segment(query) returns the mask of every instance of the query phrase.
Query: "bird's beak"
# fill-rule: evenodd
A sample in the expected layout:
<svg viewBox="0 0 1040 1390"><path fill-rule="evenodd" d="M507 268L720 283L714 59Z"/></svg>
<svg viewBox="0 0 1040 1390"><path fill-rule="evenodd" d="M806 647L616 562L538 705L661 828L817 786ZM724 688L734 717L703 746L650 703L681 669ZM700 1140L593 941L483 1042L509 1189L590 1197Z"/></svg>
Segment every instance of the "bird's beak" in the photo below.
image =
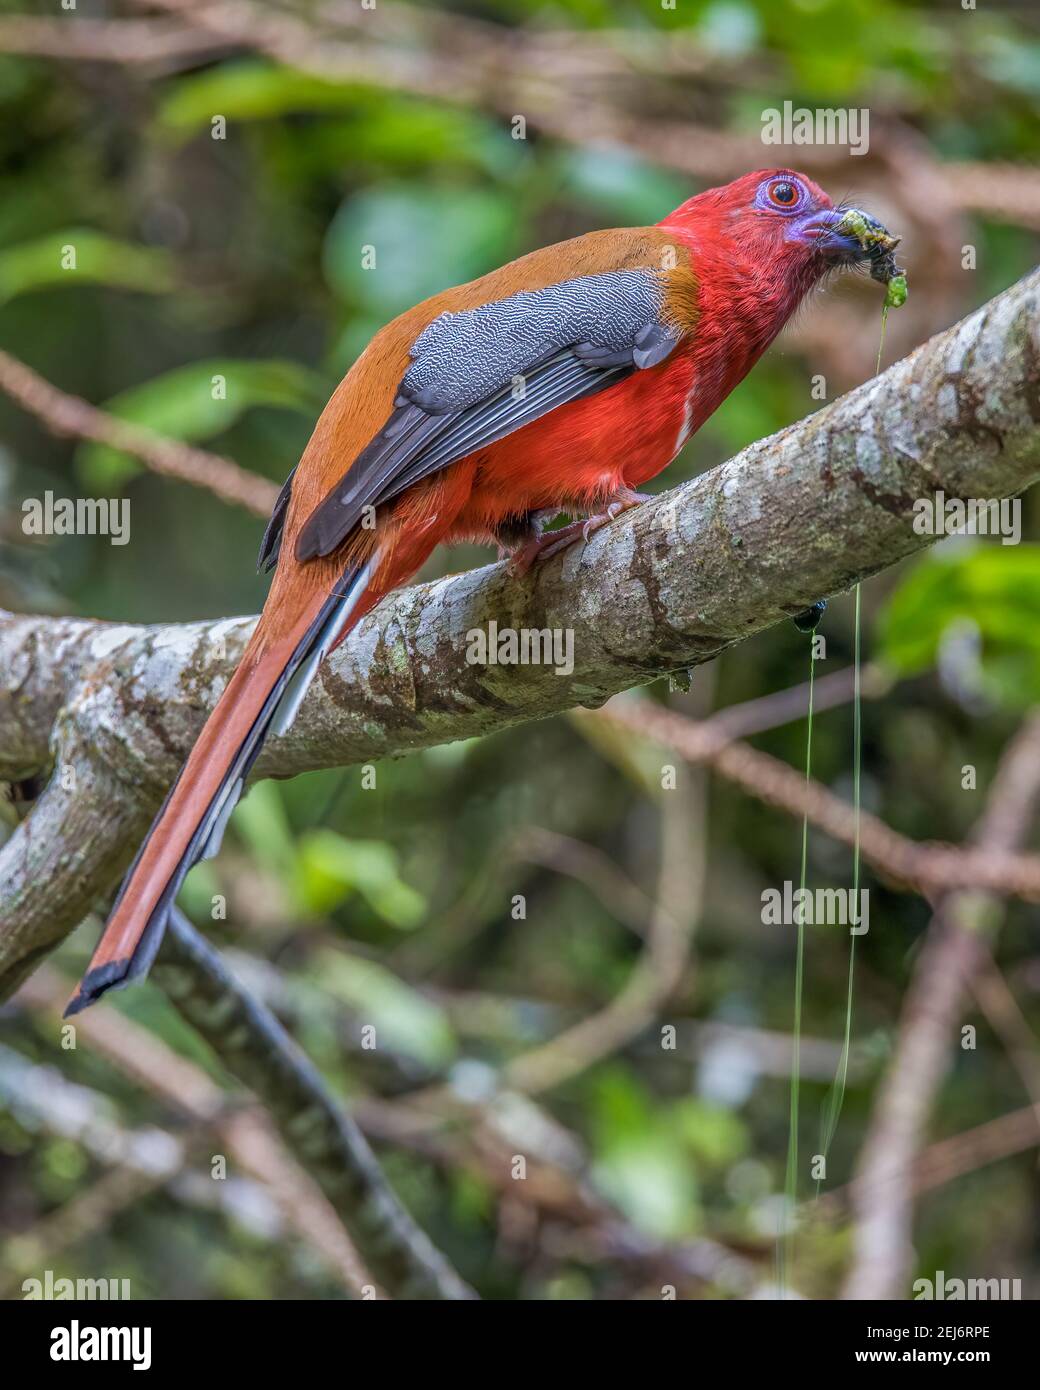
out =
<svg viewBox="0 0 1040 1390"><path fill-rule="evenodd" d="M872 267L883 260L890 260L900 239L892 234L878 220L860 208L828 209L819 210L810 215L799 229L799 239L818 250L834 263L841 265L870 263Z"/></svg>

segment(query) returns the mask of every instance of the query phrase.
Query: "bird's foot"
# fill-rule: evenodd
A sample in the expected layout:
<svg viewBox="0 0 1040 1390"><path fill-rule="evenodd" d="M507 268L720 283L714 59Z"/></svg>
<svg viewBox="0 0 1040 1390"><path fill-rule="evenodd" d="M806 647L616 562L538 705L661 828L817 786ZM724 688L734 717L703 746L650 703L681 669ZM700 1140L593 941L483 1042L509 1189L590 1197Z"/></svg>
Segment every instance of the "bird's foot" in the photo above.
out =
<svg viewBox="0 0 1040 1390"><path fill-rule="evenodd" d="M604 511L583 519L574 521L560 528L534 536L519 547L510 557L509 570L512 576L519 578L527 574L536 560L548 559L568 548L580 538L586 544L593 534L622 513L649 499L650 495L623 488L614 495Z"/></svg>

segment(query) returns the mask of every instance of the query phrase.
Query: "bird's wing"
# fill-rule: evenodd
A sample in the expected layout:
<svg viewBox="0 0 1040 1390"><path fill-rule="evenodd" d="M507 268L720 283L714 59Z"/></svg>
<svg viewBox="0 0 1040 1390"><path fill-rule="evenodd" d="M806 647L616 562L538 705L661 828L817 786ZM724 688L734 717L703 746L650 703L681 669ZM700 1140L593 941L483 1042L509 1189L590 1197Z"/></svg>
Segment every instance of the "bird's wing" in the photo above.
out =
<svg viewBox="0 0 1040 1390"><path fill-rule="evenodd" d="M298 465L294 465L278 495L270 518L262 539L257 564L258 571L271 569L277 562L279 556L282 536L291 496L292 484Z"/></svg>
<svg viewBox="0 0 1040 1390"><path fill-rule="evenodd" d="M668 318L665 279L651 268L634 268L585 275L530 291L521 291L471 309L440 314L415 338L389 419L309 517L295 544L296 559L304 561L333 552L361 520L365 508L382 506L421 479L498 440L560 406L596 392L667 358L679 340L683 329ZM279 524L265 541L266 557L277 553Z"/></svg>

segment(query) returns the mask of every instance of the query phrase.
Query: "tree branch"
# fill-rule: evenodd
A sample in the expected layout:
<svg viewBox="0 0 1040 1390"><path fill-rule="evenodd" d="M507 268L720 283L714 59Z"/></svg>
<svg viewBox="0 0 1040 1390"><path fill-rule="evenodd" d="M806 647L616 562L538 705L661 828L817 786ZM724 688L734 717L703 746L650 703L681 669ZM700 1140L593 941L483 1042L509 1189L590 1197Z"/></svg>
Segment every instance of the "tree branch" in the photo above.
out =
<svg viewBox="0 0 1040 1390"><path fill-rule="evenodd" d="M194 1062L174 1052L162 1039L116 1010L93 1010L76 1022L77 1046L85 1046L129 1077L140 1089L158 1098L189 1123L197 1159L212 1162L214 1142L223 1145L238 1171L266 1187L281 1218L278 1227L279 1235L295 1234L308 1243L353 1296L363 1295L365 1285L374 1286L374 1277L365 1269L349 1236L348 1225L322 1192L304 1164L295 1161L276 1133L274 1122L262 1110L242 1107ZM45 966L36 972L18 993L18 1003L59 1021L69 990L68 978ZM168 1174L156 1174L152 1186L170 1181ZM223 1184L197 1175L219 1192ZM142 1192L130 1192L125 1204L133 1203ZM182 1145L184 1164L191 1156L188 1145ZM118 1171L125 1177L128 1165L124 1161ZM72 1224L59 1219L61 1230Z"/></svg>
<svg viewBox="0 0 1040 1390"><path fill-rule="evenodd" d="M498 566L407 589L384 600L326 665L290 734L273 740L258 765L259 776L279 776L371 759L489 732L581 704L597 705L619 690L710 660L725 649L933 542L913 529L913 502L941 488L950 497L1003 497L1020 492L1040 476L1040 271L1034 273L861 388L708 473L642 506L517 584ZM0 616L0 778L14 779L55 769L43 794L0 853L0 998L11 990L115 882L239 657L252 625L247 619L142 629L79 620ZM478 665L467 660L467 634L493 620L502 628L561 629L573 635L574 670L563 676L551 665Z"/></svg>
<svg viewBox="0 0 1040 1390"><path fill-rule="evenodd" d="M968 986L987 961L989 944L998 933L1003 913L997 895L948 893L939 902L917 961L903 1005L896 1044L879 1090L852 1184L853 1260L842 1295L846 1300L906 1298L913 1257L911 1238L915 1188L909 1179L924 1143L928 1118L943 1081L955 1058L955 1032ZM1040 793L1040 713L1030 714L1005 750L985 809L971 838L987 852L1013 848L1027 835Z"/></svg>
<svg viewBox="0 0 1040 1390"><path fill-rule="evenodd" d="M81 398L63 392L18 359L0 349L0 388L55 435L89 440L103 444L137 458L153 471L209 490L226 503L241 506L266 519L273 508L279 491L278 485L224 457L171 438L160 436L144 426L124 421L93 406Z"/></svg>
<svg viewBox="0 0 1040 1390"><path fill-rule="evenodd" d="M163 946L153 969L154 978L189 1024L207 1041L228 1068L257 1094L281 1131L282 1137L340 1214L362 1258L395 1298L464 1300L476 1297L397 1200L353 1118L332 1096L313 1063L292 1040L272 1013L239 984L179 909L175 908Z"/></svg>
<svg viewBox="0 0 1040 1390"><path fill-rule="evenodd" d="M780 759L741 742L730 741L723 712L701 723L646 699L621 699L594 716L596 720L672 749L691 765L706 765L744 791L809 823L850 848L858 842L863 858L893 884L907 887L932 900L948 890L975 888L1040 902L1040 856L1017 853L1003 845L964 847L936 841L916 842L893 829L878 816L860 810Z"/></svg>

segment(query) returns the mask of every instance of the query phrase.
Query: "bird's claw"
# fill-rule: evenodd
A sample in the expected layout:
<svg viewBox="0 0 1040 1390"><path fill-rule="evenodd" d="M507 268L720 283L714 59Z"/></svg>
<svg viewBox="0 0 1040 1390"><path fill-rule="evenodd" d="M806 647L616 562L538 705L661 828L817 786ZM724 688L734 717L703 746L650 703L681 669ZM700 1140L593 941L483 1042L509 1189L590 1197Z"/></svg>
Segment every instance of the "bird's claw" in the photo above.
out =
<svg viewBox="0 0 1040 1390"><path fill-rule="evenodd" d="M604 511L581 521L573 522L526 542L511 557L508 568L511 575L518 578L527 574L536 560L547 560L571 546L580 537L584 545L589 542L593 534L626 511L648 499L649 494L641 494L627 489L609 503Z"/></svg>

